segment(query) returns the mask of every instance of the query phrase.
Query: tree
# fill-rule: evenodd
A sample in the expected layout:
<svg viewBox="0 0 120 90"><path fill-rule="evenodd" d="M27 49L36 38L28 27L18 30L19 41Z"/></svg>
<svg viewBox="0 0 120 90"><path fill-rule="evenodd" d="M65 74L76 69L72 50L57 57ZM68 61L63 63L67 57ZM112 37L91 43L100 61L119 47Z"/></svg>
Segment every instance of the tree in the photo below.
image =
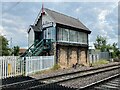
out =
<svg viewBox="0 0 120 90"><path fill-rule="evenodd" d="M1 52L2 50L1 56L6 56L10 55L10 48L8 46L8 41L4 36L0 36L0 44L1 42L0 46Z"/></svg>
<svg viewBox="0 0 120 90"><path fill-rule="evenodd" d="M18 56L19 54L19 46L14 46L12 50L12 54L15 56Z"/></svg>
<svg viewBox="0 0 120 90"><path fill-rule="evenodd" d="M111 46L111 44L107 44L106 38L101 36L97 36L95 43L94 42L95 49L98 49L102 52L107 52L105 51L110 52L111 48L113 50L112 54L112 58L118 57L120 54L120 52L118 48L117 47L117 43L113 43Z"/></svg>
<svg viewBox="0 0 120 90"><path fill-rule="evenodd" d="M117 43L113 43L112 46L113 51L112 54L113 59L114 58L120 55L118 54L120 53L118 48L117 47Z"/></svg>
<svg viewBox="0 0 120 90"><path fill-rule="evenodd" d="M96 41L94 44L96 50L97 49L98 49L102 52L107 51L107 47L106 49L107 46L106 43L107 45L106 38L101 36L97 36Z"/></svg>

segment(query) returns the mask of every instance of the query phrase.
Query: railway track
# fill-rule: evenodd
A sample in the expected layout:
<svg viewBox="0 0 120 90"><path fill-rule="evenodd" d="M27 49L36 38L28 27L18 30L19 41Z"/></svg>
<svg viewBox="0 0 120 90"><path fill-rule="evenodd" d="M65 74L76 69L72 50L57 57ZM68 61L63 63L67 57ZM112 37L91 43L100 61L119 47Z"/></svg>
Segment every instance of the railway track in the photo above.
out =
<svg viewBox="0 0 120 90"><path fill-rule="evenodd" d="M72 90L76 89L75 90L78 88L74 88L70 87L64 86L61 84L59 83L69 82L69 81L78 79L87 77L93 75L105 72L108 72L114 70L120 69L120 64L116 64L118 65L113 65L104 67L104 66L102 67L90 69L90 70L79 71L63 74L54 76L38 79L34 79L21 82L14 83L1 86L0 87L2 90L6 90L12 88L19 90L19 89L22 90L22 89L27 90L35 89L39 88L40 90L45 89L43 90L48 90L48 88L50 89L51 87L51 90L61 90L63 89L68 90ZM58 89L53 89L53 88L57 88Z"/></svg>
<svg viewBox="0 0 120 90"><path fill-rule="evenodd" d="M114 75L103 79L90 84L85 86L78 89L76 90L120 90L120 73L115 75Z"/></svg>

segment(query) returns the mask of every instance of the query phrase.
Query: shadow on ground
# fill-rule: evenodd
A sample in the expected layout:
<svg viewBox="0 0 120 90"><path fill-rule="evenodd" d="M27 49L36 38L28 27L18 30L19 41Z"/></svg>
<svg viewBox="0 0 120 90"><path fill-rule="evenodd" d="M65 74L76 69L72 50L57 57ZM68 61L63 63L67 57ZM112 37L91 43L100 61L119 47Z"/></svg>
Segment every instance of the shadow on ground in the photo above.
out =
<svg viewBox="0 0 120 90"><path fill-rule="evenodd" d="M15 77L11 77L4 79L2 79L2 85L10 84L13 83L20 82L33 79L34 78L32 78L28 76L19 76Z"/></svg>

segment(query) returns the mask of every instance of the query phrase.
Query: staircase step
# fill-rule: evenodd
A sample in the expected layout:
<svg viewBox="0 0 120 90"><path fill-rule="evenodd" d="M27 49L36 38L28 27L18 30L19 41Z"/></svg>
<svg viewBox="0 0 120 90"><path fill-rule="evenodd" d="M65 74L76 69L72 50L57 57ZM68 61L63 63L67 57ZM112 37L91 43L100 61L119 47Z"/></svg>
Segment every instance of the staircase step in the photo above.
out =
<svg viewBox="0 0 120 90"><path fill-rule="evenodd" d="M36 43L36 42L31 45L26 51L22 56L21 54L22 57L31 56L37 56L41 54L41 53L45 51L49 51L51 48L51 39L42 39L41 41ZM47 46L49 47L44 47ZM34 49L33 47L34 45Z"/></svg>

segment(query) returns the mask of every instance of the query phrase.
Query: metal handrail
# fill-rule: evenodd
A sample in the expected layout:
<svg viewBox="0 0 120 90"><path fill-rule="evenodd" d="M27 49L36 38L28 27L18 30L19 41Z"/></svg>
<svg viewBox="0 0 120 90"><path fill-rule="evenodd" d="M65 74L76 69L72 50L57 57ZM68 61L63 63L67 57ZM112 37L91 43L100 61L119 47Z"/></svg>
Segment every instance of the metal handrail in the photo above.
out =
<svg viewBox="0 0 120 90"><path fill-rule="evenodd" d="M41 41L36 44L38 45L34 45L37 43L35 42L24 52L26 53L24 53L19 57L26 56L27 56L30 49L30 53L31 52L33 53L29 56L31 56L35 54L36 51L37 53L36 49L37 50L45 44L43 43L47 43L50 42L51 45L51 39L42 39ZM33 45L34 47L33 52L31 48L32 48ZM25 55L24 56L24 54L25 54ZM47 42L47 41L48 41L48 42Z"/></svg>

